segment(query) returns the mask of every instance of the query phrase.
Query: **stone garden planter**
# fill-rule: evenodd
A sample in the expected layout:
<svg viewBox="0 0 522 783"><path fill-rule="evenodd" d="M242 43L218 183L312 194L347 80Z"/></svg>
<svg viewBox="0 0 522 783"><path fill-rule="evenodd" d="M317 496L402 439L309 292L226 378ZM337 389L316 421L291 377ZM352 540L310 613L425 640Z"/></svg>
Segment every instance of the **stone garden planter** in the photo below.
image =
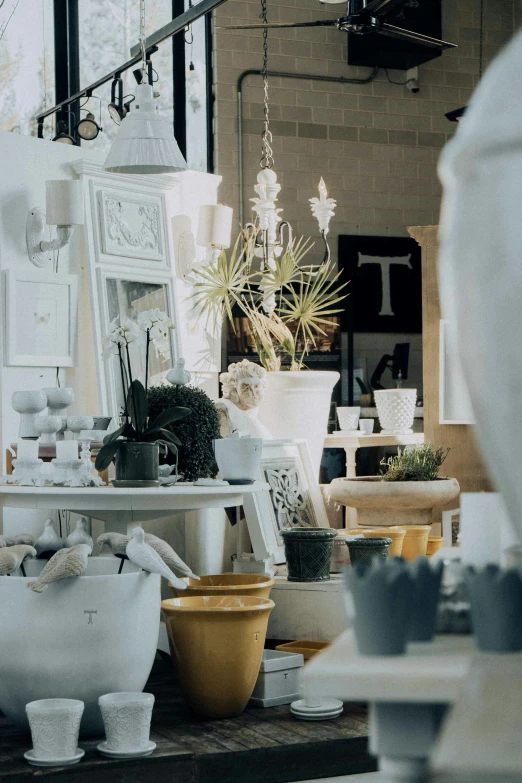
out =
<svg viewBox="0 0 522 783"><path fill-rule="evenodd" d="M460 490L457 480L452 478L442 478L431 481L383 481L376 477L338 478L331 481L329 495L334 502L357 509L357 522L359 526L377 527L419 525L432 525L432 511L452 502L458 497Z"/></svg>
<svg viewBox="0 0 522 783"><path fill-rule="evenodd" d="M34 593L25 586L44 568L45 560L25 561L27 579L20 576L0 577L0 708L10 721L23 728L28 728L25 706L29 701L50 698L78 699L86 703L80 731L85 734L104 731L97 701L102 694L121 691L142 691L147 681L156 654L160 616L160 576L146 573L128 563L120 576L117 572L120 562L117 558L91 557L84 576L51 584L43 594Z"/></svg>

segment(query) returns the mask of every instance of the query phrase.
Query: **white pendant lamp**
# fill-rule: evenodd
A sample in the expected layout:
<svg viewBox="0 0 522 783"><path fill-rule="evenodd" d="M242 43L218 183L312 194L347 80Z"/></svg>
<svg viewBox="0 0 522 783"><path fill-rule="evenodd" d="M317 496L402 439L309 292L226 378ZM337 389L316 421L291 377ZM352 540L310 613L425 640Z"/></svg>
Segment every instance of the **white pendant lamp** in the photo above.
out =
<svg viewBox="0 0 522 783"><path fill-rule="evenodd" d="M174 137L172 127L168 120L160 114L154 97L152 85L148 84L145 44L145 0L141 0L140 27L140 41L142 49L142 71L144 82L137 86L135 106L122 121L117 135L105 161L104 170L122 174L148 174L171 173L187 170L187 165Z"/></svg>

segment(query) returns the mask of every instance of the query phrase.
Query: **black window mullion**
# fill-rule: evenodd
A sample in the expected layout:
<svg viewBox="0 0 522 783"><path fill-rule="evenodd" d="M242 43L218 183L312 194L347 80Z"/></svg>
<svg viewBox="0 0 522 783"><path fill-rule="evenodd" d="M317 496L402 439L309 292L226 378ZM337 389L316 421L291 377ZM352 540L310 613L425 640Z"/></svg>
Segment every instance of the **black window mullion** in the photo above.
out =
<svg viewBox="0 0 522 783"><path fill-rule="evenodd" d="M213 55L212 36L212 14L210 13L205 16L206 77L206 101L207 123L207 169L209 173L214 173L214 100L213 77L213 66L212 59Z"/></svg>
<svg viewBox="0 0 522 783"><path fill-rule="evenodd" d="M80 90L79 35L78 12L78 0L54 0L54 28L55 50L55 99L57 104ZM57 120L66 120L69 133L74 136L77 144L81 143L75 134L74 127L78 119L78 103L76 102L69 107L71 113L62 112L57 115Z"/></svg>
<svg viewBox="0 0 522 783"><path fill-rule="evenodd" d="M186 115L185 50L185 31L181 31L172 38L173 54L173 118L174 134L182 154L186 159L187 149ZM185 0L172 0L172 13L174 19L185 11Z"/></svg>

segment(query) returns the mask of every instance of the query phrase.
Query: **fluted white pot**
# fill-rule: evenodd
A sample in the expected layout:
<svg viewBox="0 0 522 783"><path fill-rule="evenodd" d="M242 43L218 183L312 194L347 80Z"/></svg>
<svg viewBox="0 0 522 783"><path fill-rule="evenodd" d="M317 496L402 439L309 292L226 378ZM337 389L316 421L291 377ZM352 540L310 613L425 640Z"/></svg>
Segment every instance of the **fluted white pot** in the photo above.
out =
<svg viewBox="0 0 522 783"><path fill-rule="evenodd" d="M325 435L326 437L332 391L341 376L335 371L281 371L266 373L267 388L259 410L259 419L272 433L273 437L279 439L290 438L307 440L310 452L314 474L318 477Z"/></svg>
<svg viewBox="0 0 522 783"><path fill-rule="evenodd" d="M147 681L156 653L160 616L160 576L146 573L126 562L121 575L116 574L121 560L116 558L90 557L86 575L52 584L41 595L33 592L25 585L45 566L45 561L26 561L25 568L28 578L16 575L0 577L0 708L11 722L28 729L25 705L31 701L48 698L70 698L86 702L81 727L81 733L103 732L103 726L97 700L104 693L124 691L142 691Z"/></svg>

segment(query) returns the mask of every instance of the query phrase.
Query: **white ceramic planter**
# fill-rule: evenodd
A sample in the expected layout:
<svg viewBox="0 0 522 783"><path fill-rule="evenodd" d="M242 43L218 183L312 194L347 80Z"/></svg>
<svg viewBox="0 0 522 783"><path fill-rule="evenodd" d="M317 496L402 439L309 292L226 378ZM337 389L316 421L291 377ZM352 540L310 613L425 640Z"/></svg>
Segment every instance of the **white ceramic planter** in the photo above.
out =
<svg viewBox="0 0 522 783"><path fill-rule="evenodd" d="M411 431L413 426L415 409L417 398L417 389L412 389L401 388L397 389L375 390L374 397L383 434L403 434Z"/></svg>
<svg viewBox="0 0 522 783"><path fill-rule="evenodd" d="M26 561L25 567L28 578L18 576L0 577L0 708L10 721L23 728L28 728L25 705L34 700L49 698L71 698L86 702L81 727L81 733L103 732L103 727L97 699L105 693L124 691L142 691L147 681L156 653L160 616L160 576L146 573L126 562L122 575L116 573L120 563L117 558L92 557L85 576L51 584L45 593L37 594L26 588L26 583L43 569L44 561Z"/></svg>
<svg viewBox="0 0 522 783"><path fill-rule="evenodd" d="M214 440L214 452L219 471L223 479L231 482L254 481L258 476L263 441L259 438L235 438L231 437Z"/></svg>
<svg viewBox="0 0 522 783"><path fill-rule="evenodd" d="M343 505L357 508L357 525L376 527L400 525L431 525L433 509L448 504L458 497L460 489L457 479L445 478L432 481L413 481L397 482L383 481L376 477L362 477L360 478L338 478L331 481L329 493L331 499Z"/></svg>
<svg viewBox="0 0 522 783"><path fill-rule="evenodd" d="M314 473L318 478L324 440L327 429L332 391L341 376L336 371L309 371L289 372L268 372L265 377L267 388L259 410L259 419L272 433L274 438L281 439L287 438L307 440L310 452Z"/></svg>

